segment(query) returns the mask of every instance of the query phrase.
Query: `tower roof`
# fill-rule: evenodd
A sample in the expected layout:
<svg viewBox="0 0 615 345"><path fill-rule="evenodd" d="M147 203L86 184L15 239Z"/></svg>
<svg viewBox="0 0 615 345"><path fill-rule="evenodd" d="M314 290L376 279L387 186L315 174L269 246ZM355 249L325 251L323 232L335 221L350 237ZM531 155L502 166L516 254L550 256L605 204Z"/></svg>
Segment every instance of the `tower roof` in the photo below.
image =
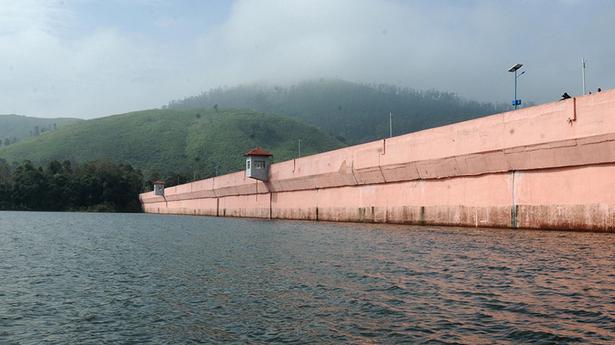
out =
<svg viewBox="0 0 615 345"><path fill-rule="evenodd" d="M268 157L273 155L269 152L259 147L255 147L257 148L254 148L245 153L244 156L259 156Z"/></svg>

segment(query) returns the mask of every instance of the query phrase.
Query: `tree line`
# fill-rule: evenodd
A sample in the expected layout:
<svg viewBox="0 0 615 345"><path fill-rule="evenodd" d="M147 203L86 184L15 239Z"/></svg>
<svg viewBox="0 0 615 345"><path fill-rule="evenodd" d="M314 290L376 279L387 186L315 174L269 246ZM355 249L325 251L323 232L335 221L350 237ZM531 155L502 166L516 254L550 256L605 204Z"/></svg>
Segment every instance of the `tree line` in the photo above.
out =
<svg viewBox="0 0 615 345"><path fill-rule="evenodd" d="M30 161L10 164L0 158L0 210L66 211L134 212L141 212L141 207L138 196L144 189L144 182L142 172L127 164L117 164L107 161L93 161L78 165L67 161L60 162L55 160L50 162L45 166L36 166Z"/></svg>

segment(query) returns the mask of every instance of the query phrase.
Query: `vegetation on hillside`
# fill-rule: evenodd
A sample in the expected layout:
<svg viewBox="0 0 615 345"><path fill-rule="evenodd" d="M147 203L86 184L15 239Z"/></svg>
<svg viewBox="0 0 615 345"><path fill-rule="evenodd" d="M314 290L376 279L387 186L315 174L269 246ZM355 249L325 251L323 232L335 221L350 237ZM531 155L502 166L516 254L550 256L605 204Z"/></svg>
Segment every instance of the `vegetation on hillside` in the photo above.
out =
<svg viewBox="0 0 615 345"><path fill-rule="evenodd" d="M464 100L452 93L433 90L423 91L388 85L365 85L339 80L311 80L288 87L252 85L213 89L196 96L177 101L171 101L167 107L171 109L222 108L240 108L286 115L316 126L349 145L378 139L389 136L389 113L392 113L394 136L419 130L457 122L507 110L508 106Z"/></svg>
<svg viewBox="0 0 615 345"><path fill-rule="evenodd" d="M0 159L0 210L74 211L94 211L137 212L141 210L138 198L138 194L144 189L143 177L140 171L134 169L129 165L119 164L103 161L96 161L74 166L70 161L59 162L55 161L49 162L45 168L34 166L31 162L26 161L18 165L10 165L4 160Z"/></svg>
<svg viewBox="0 0 615 345"><path fill-rule="evenodd" d="M182 182L196 178L203 178L242 169L244 164L243 153L256 146L262 146L273 153L275 162L297 157L298 140L301 139L301 154L310 154L339 148L341 143L316 128L285 117L248 111L211 109L206 111L196 109L187 111L167 109L163 110L148 110L84 121L0 149L0 157L10 162L28 160L40 165L53 160L79 162L103 159L129 164L142 171L147 179L165 178L170 182Z"/></svg>
<svg viewBox="0 0 615 345"><path fill-rule="evenodd" d="M91 120L59 119L40 119L17 116L0 116L0 134L18 133L23 139L19 142L0 146L0 157L12 162L25 160L45 164L52 160L79 162L101 159L130 164L143 171L147 179L163 178L172 184L238 170L243 167L243 152L255 146L261 146L273 152L276 162L298 156L298 140L302 142L302 155L310 154L388 136L390 111L393 115L393 134L395 135L468 119L504 110L503 106L464 100L451 93L433 91L419 91L387 85L364 85L338 80L311 80L289 87L275 87L256 85L214 89L200 95L172 103L162 109L141 111ZM49 126L57 130L41 132ZM292 119L270 113L289 115ZM250 110L226 110L222 109L254 109Z"/></svg>
<svg viewBox="0 0 615 345"><path fill-rule="evenodd" d="M62 127L78 122L83 120L72 118L40 118L17 115L0 115L0 147L11 145L25 138L37 136L41 135L47 132L56 130Z"/></svg>

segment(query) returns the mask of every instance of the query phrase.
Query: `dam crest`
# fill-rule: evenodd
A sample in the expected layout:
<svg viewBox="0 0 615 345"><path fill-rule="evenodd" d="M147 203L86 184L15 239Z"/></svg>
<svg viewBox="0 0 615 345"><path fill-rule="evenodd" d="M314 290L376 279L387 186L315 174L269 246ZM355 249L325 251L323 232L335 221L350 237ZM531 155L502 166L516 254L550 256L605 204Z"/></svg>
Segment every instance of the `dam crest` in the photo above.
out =
<svg viewBox="0 0 615 345"><path fill-rule="evenodd" d="M269 178L265 181L251 179L242 171L166 188L162 196L151 192L140 194L143 210L148 213L360 222L514 228L615 231L615 90L603 92L517 110L371 142L273 164L269 167Z"/></svg>

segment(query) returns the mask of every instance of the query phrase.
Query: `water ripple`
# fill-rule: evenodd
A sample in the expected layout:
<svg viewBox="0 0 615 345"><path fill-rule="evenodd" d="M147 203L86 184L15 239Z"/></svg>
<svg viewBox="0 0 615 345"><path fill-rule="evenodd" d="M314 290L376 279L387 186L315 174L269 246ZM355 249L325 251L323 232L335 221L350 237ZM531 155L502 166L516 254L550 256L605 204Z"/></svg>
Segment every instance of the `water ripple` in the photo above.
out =
<svg viewBox="0 0 615 345"><path fill-rule="evenodd" d="M615 235L609 234L344 224L141 215L0 212L0 344L122 344L277 343L409 343L413 344L576 343L615 344Z"/></svg>

